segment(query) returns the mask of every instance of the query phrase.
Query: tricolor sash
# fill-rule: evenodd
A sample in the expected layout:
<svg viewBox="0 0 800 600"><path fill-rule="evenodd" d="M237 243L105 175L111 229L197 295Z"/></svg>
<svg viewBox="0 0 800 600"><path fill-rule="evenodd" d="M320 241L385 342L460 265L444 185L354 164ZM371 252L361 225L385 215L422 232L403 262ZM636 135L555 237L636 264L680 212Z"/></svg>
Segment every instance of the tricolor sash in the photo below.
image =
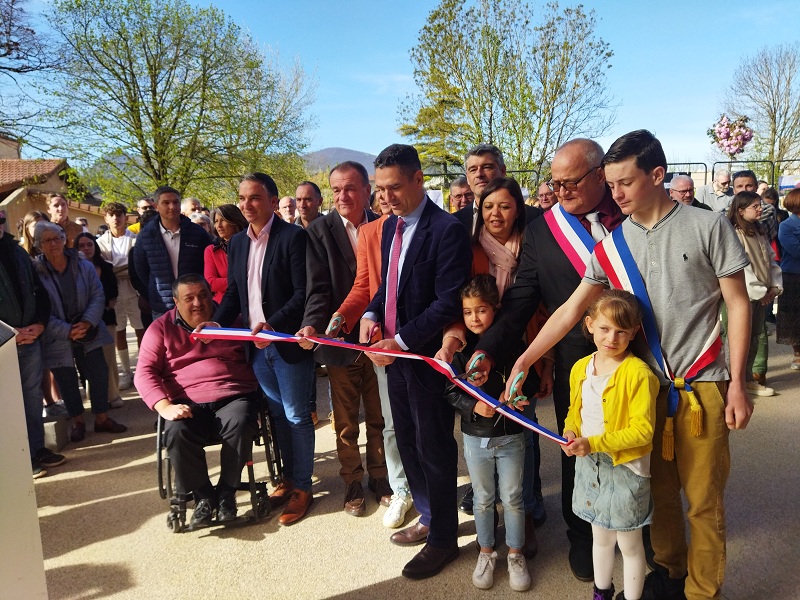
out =
<svg viewBox="0 0 800 600"><path fill-rule="evenodd" d="M703 369L714 362L719 355L722 345L719 322L715 326L702 348L700 353L683 377L675 377L663 352L652 306L644 281L624 237L622 227L618 227L601 242L596 245L594 252L612 287L625 290L635 295L640 302L643 309L643 317L642 330L649 348L665 376L670 382L667 404L668 410L664 433L662 455L665 460L672 460L674 456L673 418L677 410L680 394L678 390L684 390L691 405L692 415L691 433L695 436L702 435L702 408L690 385Z"/></svg>
<svg viewBox="0 0 800 600"><path fill-rule="evenodd" d="M559 246L571 263L581 278L583 277L596 242L583 226L578 218L565 211L560 204L556 204L544 214L545 221Z"/></svg>

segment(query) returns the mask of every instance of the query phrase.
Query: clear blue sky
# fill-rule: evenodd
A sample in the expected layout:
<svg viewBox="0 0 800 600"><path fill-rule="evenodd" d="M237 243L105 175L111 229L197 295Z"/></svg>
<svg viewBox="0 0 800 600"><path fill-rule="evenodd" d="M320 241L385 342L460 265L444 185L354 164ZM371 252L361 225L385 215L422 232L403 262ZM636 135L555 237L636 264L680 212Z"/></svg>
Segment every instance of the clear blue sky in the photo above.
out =
<svg viewBox="0 0 800 600"><path fill-rule="evenodd" d="M706 131L721 113L722 91L742 56L750 55L766 43L796 42L795 24L800 20L800 1L753 2L734 0L728 2L688 1L588 1L583 6L597 10L599 35L610 44L614 54L608 74L610 89L618 105L616 122L609 134L598 141L606 147L619 135L637 128L650 128L662 141L669 160L714 160ZM402 141L397 133L399 101L415 89L409 53L430 10L437 4L434 0L375 1L277 1L225 0L216 3L238 23L247 29L259 43L278 50L284 62L297 57L317 82L316 101L312 110L319 126L313 131L310 150L338 146L374 153L391 143Z"/></svg>

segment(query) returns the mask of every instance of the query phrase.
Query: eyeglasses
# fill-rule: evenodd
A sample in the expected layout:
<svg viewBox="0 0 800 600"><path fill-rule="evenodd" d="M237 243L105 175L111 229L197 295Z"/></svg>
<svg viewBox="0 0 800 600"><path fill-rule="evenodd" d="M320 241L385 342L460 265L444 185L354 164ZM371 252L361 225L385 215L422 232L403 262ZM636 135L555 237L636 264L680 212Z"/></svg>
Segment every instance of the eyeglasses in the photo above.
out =
<svg viewBox="0 0 800 600"><path fill-rule="evenodd" d="M44 239L40 240L40 244L44 245L45 244L59 243L64 241L62 237L58 236L60 237L56 237Z"/></svg>
<svg viewBox="0 0 800 600"><path fill-rule="evenodd" d="M588 175L601 166L596 166L591 168L583 175L575 181L561 181L551 180L546 184L556 193L558 193L562 187L569 192L573 192L577 190L580 182Z"/></svg>
<svg viewBox="0 0 800 600"><path fill-rule="evenodd" d="M672 188L671 191L676 194L683 195L689 195L693 194L694 190L694 188L690 188L685 190L680 190Z"/></svg>
<svg viewBox="0 0 800 600"><path fill-rule="evenodd" d="M460 201L465 199L474 200L474 194L470 192L468 193L455 194L451 195L451 198Z"/></svg>
<svg viewBox="0 0 800 600"><path fill-rule="evenodd" d="M537 194L537 198L540 200L551 199L554 195L552 191L547 193L541 194Z"/></svg>

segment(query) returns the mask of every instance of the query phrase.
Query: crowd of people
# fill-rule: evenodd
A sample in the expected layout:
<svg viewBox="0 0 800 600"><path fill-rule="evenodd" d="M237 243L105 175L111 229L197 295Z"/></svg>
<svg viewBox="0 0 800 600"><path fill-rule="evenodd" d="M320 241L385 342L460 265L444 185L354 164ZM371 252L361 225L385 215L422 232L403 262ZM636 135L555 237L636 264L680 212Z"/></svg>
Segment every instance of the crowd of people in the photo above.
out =
<svg viewBox="0 0 800 600"><path fill-rule="evenodd" d="M451 215L428 199L418 154L412 146L390 145L375 160L375 191L364 165L347 160L329 171L334 208L323 215L321 189L311 181L300 182L293 197L280 197L274 179L263 173L247 173L239 182L239 205L225 204L206 212L199 201L165 185L137 203L139 221L128 228L126 205L104 204L106 230L96 238L68 217L68 203L59 193L48 198L48 214L31 210L20 224L19 243L5 231L0 240L0 319L15 327L34 478L67 460L44 447L43 415L65 411L71 420L70 440L86 437L82 384L90 401L95 432L119 434L127 429L108 415L132 380L145 403L166 420L165 434L178 492L194 494L192 527L236 519L235 487L251 450L259 391L267 401L283 463L283 479L269 498L282 526L297 524L311 511L316 416L316 369L326 365L345 513L363 517L368 500L363 476L396 545L423 545L401 573L414 580L434 576L459 555L457 509L475 515L477 560L471 582L482 590L493 586L501 505L509 586L521 592L531 586L527 562L537 554L536 528L545 522L538 435L468 394L421 361L400 359L383 351L404 351L448 361L472 383L536 422L537 399L552 396L558 430L563 436L561 510L570 546L568 564L577 579L594 583L593 598L720 598L725 562L724 491L730 466L728 431L746 427L754 406L748 395L773 395L767 384L767 322L777 297L777 342L794 346L792 369L800 369L800 188L780 200L774 188L760 186L755 173L719 171L697 194L690 176L667 177L666 158L658 140L642 129L620 137L607 152L591 139L576 139L563 144L553 156L550 181L540 185L530 206L496 146L480 143L465 156L465 175L450 183ZM212 325L298 335L299 342L192 340L190 335ZM468 495L458 500L455 413L459 414L470 484ZM202 445L222 438L222 471L216 486L209 479ZM624 555L624 589L616 597L612 578L615 543ZM315 344L320 335L371 346L372 353ZM139 345L138 364L132 367L125 333L129 324ZM359 450L360 413L366 430L366 463ZM645 577L645 547L652 541L651 573ZM420 520L402 529L413 505ZM681 489L691 509L685 514Z"/></svg>

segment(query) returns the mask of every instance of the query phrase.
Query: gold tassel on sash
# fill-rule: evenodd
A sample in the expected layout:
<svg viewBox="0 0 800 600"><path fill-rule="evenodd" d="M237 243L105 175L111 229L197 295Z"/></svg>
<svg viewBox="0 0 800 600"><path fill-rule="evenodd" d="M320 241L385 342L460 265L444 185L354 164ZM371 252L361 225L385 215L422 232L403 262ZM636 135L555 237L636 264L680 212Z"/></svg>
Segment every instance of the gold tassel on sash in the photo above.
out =
<svg viewBox="0 0 800 600"><path fill-rule="evenodd" d="M673 417L667 417L662 438L662 458L667 461L671 461L674 460L674 440L673 421Z"/></svg>
<svg viewBox="0 0 800 600"><path fill-rule="evenodd" d="M697 437L701 436L703 432L703 410L693 390L690 389L686 391L690 405L691 417L690 432L692 436ZM686 389L685 380L682 378L674 378L675 388L679 390L684 390Z"/></svg>

